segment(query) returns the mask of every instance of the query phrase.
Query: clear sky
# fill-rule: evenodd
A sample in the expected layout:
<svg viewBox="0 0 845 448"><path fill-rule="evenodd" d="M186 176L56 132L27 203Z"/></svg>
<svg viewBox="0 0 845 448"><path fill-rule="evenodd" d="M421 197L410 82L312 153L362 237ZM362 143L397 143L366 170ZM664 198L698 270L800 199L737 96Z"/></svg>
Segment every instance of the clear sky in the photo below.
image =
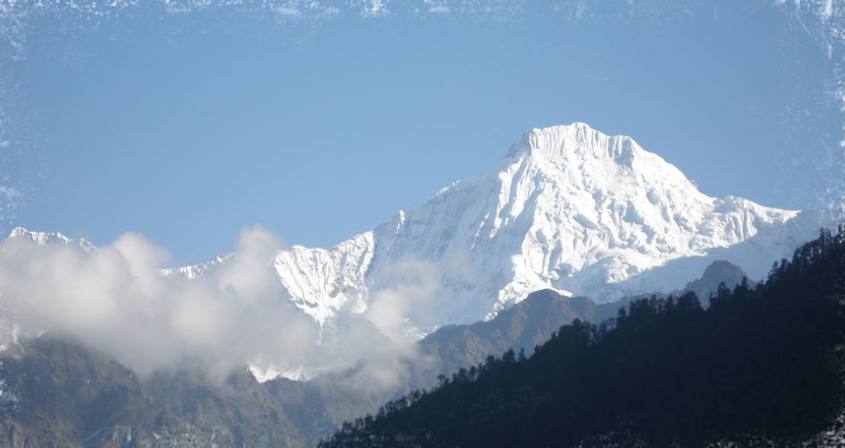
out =
<svg viewBox="0 0 845 448"><path fill-rule="evenodd" d="M5 39L0 61L0 205L5 231L13 225L66 233L104 243L129 230L142 233L171 251L176 263L200 261L230 248L240 228L259 223L295 244L327 246L379 224L400 209L414 208L451 181L496 168L510 144L531 128L583 120L603 132L629 135L676 165L710 195L739 195L767 205L798 208L810 207L843 177L841 100L842 44L834 37L845 11L842 1L818 1L557 1L264 1L242 5L158 2L116 7L98 3L83 12L66 6L31 8L0 0L0 37Z"/></svg>

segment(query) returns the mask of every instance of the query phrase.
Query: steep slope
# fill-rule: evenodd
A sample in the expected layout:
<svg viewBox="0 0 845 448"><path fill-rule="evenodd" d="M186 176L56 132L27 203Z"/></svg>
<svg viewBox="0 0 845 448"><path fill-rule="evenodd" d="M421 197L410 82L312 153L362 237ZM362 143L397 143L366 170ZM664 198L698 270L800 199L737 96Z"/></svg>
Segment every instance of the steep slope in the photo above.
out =
<svg viewBox="0 0 845 448"><path fill-rule="evenodd" d="M683 281L699 274L712 260L727 259L739 265L753 279L763 278L773 260L788 255L793 248L810 238L818 225L811 214L768 208L737 197L713 198L701 192L677 168L625 136L608 136L582 123L532 130L508 151L501 168L481 176L453 183L417 209L399 213L390 221L326 250L295 246L277 253L273 261L285 297L322 325L330 324L342 309L361 314L383 293L412 290L419 292L406 308L407 327L420 336L442 325L489 319L536 290L551 289L565 295L585 295L600 303L644 292L668 292L684 288ZM195 278L227 260L224 254L209 263L165 271ZM31 238L38 243L68 239L57 234L41 234L17 229L12 236Z"/></svg>
<svg viewBox="0 0 845 448"><path fill-rule="evenodd" d="M320 447L573 447L779 447L840 446L845 389L842 376L843 310L845 291L845 227L836 236L828 232L797 250L793 259L774 268L765 283L753 289L744 284L730 292L722 291L705 310L692 294L635 301L607 327L578 322L563 327L529 358L523 359L512 352L446 378L433 390L417 392L385 404L376 415L346 424Z"/></svg>
<svg viewBox="0 0 845 448"><path fill-rule="evenodd" d="M620 302L597 304L585 297L567 297L549 289L534 293L490 320L466 325L450 325L439 328L418 342L416 352L403 361L408 372L401 384L364 394L351 371L327 372L308 381L291 381L285 378L272 379L261 384L244 371L236 373L224 384L210 384L196 373L159 372L148 379L141 379L111 358L81 345L49 335L34 339L15 340L0 352L0 446L44 446L48 441L73 446L203 446L215 443L220 446L315 446L320 439L328 437L343 421L374 413L383 402L414 388L429 388L437 384L437 374L452 374L462 367L477 365L490 355L500 355L507 350L524 348L529 356L535 346L545 343L552 334L575 319L597 323L617 315L618 309L637 298L625 298ZM729 282L736 270L712 268L701 277L710 283Z"/></svg>
<svg viewBox="0 0 845 448"><path fill-rule="evenodd" d="M30 231L22 227L17 227L9 233L8 238L21 238L30 240L36 244L41 246L51 244L76 244L88 253L96 247L87 240L83 239L74 240L59 232L38 232Z"/></svg>
<svg viewBox="0 0 845 448"><path fill-rule="evenodd" d="M417 209L400 213L389 222L328 250L295 247L278 255L275 266L292 299L317 320L324 322L349 303L362 310L375 291L393 286L384 279L395 264L406 259L424 260L441 266L437 313L411 317L412 322L423 327L489 318L530 293L542 289L553 289L563 293L589 296L601 302L645 291L672 291L684 286L679 279L692 277L706 266L708 253L716 249L728 249L762 236L766 238L743 249L743 267L753 278L763 277L772 259L784 256L798 243L810 236L803 225L785 232L777 230L800 213L764 207L734 196L718 199L703 194L678 169L625 136L607 136L582 123L532 130L509 151L500 170L453 184ZM670 270L653 277L639 278L651 269L687 257L702 261L683 269L684 277ZM730 253L719 253L724 258L730 258Z"/></svg>
<svg viewBox="0 0 845 448"><path fill-rule="evenodd" d="M598 323L615 316L618 310L627 301L604 304L595 304L591 299L584 297L566 297L552 290L542 290L533 293L523 300L489 320L466 325L450 325L439 328L418 342L419 346L423 352L435 360L433 368L435 374L450 374L462 367L472 366L482 362L490 355L498 356L510 349L517 351L524 350L526 355L533 353L534 347L545 343L561 326L570 324L575 319Z"/></svg>
<svg viewBox="0 0 845 448"><path fill-rule="evenodd" d="M362 396L359 390L348 386L350 371L334 372L318 376L307 382L296 382L281 378L264 383L285 404L285 411L298 425L313 443L330 435L343 421L374 413L382 403L402 393L415 389L429 389L436 386L439 374L449 376L464 368L469 368L484 362L490 356L500 356L508 350L518 352L523 349L526 356L532 356L535 347L544 344L563 326L571 324L575 319L598 324L617 317L620 309L628 306L634 301L651 298L651 293L624 297L620 301L598 304L586 297L567 297L553 290L542 290L533 293L489 320L467 324L447 325L437 329L417 342L418 353L415 358L406 360L414 367L406 367L410 373L402 384L382 390L379 394ZM741 282L744 274L739 268L724 261L713 262L697 279L687 283L693 290L708 296L723 282L732 288ZM672 294L677 297L692 289L686 289Z"/></svg>
<svg viewBox="0 0 845 448"><path fill-rule="evenodd" d="M446 325L429 334L417 343L420 349L434 360L430 368L429 380L436 374L450 374L462 367L472 366L484 361L487 356L493 355L498 356L508 350L524 351L526 355L531 355L535 347L544 343L562 326L570 324L576 319L597 324L616 317L619 310L629 305L634 301L650 297L655 294L645 293L624 297L617 301L605 303L596 303L588 297L569 297L549 289L532 292L523 300L498 314L492 319L471 324ZM670 293L676 297L688 292L696 294L702 304L707 306L711 294L716 294L720 283L733 290L747 275L738 266L723 260L717 260L710 264L698 278L689 282L683 290ZM422 387L429 386L431 382L418 385Z"/></svg>

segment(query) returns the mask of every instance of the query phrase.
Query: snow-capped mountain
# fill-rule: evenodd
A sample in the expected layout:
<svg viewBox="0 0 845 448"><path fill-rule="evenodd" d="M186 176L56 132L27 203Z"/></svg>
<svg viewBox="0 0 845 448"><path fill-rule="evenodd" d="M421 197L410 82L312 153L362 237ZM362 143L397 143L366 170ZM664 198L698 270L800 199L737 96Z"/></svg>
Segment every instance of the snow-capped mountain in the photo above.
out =
<svg viewBox="0 0 845 448"><path fill-rule="evenodd" d="M786 254L802 237L778 229L800 213L766 207L736 197L714 198L703 194L681 171L655 154L642 149L631 137L606 135L582 123L532 130L509 150L500 169L475 178L453 183L421 206L409 212L400 212L389 222L342 243L330 250L294 247L277 255L275 266L290 296L301 308L322 323L347 304L363 310L374 291L392 286L383 282L383 272L404 259L425 260L442 266L442 302L430 323L470 322L489 317L532 292L547 288L606 301L625 294L679 288L711 261L705 256L714 249L732 247L756 237L766 237L741 266L754 277L763 276L773 259ZM640 275L667 262L689 257L700 258L690 275L676 278L677 271L640 281Z"/></svg>
<svg viewBox="0 0 845 448"><path fill-rule="evenodd" d="M399 213L390 221L328 249L295 246L278 252L272 262L288 298L323 326L342 309L363 313L379 293L404 287L427 292L422 311L410 313L410 326L424 329L449 323L466 323L490 317L536 290L553 289L561 293L589 296L600 302L629 294L680 289L716 258L732 260L755 278L762 277L774 261L811 235L816 223L804 224L797 211L768 208L738 197L713 198L701 192L681 171L655 154L642 149L631 137L606 135L582 123L531 130L508 151L499 170L451 184L417 209ZM170 270L193 279L226 259L223 255L210 263ZM18 229L18 236L29 234Z"/></svg>
<svg viewBox="0 0 845 448"><path fill-rule="evenodd" d="M30 231L22 227L17 227L9 233L8 238L22 238L30 240L40 246L51 244L75 244L87 252L92 251L95 247L92 243L83 238L77 239L72 239L59 232L38 232Z"/></svg>
<svg viewBox="0 0 845 448"><path fill-rule="evenodd" d="M229 259L232 255L227 253L228 254L217 255L212 260L203 263L172 268L163 270L163 274L170 276L181 276L191 280L196 279L203 275L204 272L217 266Z"/></svg>

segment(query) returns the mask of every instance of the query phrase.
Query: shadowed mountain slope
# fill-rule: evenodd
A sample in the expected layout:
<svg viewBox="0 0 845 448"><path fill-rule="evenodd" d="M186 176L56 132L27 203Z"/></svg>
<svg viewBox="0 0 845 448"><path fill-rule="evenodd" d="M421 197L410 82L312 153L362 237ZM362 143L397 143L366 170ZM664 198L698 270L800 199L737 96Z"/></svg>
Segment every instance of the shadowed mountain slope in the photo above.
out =
<svg viewBox="0 0 845 448"><path fill-rule="evenodd" d="M611 447L840 446L845 439L841 426L845 389L842 349L845 338L845 227L836 236L823 231L818 239L798 248L791 260L777 264L766 282L753 287L744 281L731 291L723 287L705 310L693 294L635 300L614 320L600 326L579 321L564 326L527 359L510 352L445 378L435 390L416 392L386 404L377 415L346 424L321 447Z"/></svg>

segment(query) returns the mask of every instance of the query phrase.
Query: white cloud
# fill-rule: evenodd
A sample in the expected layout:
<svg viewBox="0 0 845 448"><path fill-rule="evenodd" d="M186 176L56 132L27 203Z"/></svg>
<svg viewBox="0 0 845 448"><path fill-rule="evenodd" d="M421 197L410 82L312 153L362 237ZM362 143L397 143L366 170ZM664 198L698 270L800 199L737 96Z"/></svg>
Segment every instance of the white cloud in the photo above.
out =
<svg viewBox="0 0 845 448"><path fill-rule="evenodd" d="M409 259L403 259L386 267L377 274L373 282L385 286L374 291L371 298L365 317L371 322L383 333L398 343L404 341L409 338L405 331L408 325L406 319L423 320L411 314L421 315L426 313L436 300L444 295L445 291L441 283L442 274L440 265L429 261Z"/></svg>
<svg viewBox="0 0 845 448"><path fill-rule="evenodd" d="M161 276L161 267L167 258L165 252L138 235L127 233L110 245L87 253L75 246L55 245L39 247L27 239L9 239L0 244L0 298L6 319L10 317L30 335L46 331L69 335L114 357L140 374L145 375L161 368L200 368L214 379L220 379L231 371L263 356L304 365L314 353L318 330L312 321L279 299L279 286L267 261L275 239L265 230L253 228L243 232L232 260L198 280Z"/></svg>
<svg viewBox="0 0 845 448"><path fill-rule="evenodd" d="M222 381L232 370L252 365L257 373L299 370L303 372L351 371L343 383L369 394L400 386L409 373L406 369L420 364L415 342L402 331L408 315L421 312L440 292L440 267L428 262L402 261L385 273L396 285L376 291L372 307L364 316L345 309L324 333L313 320L287 300L272 265L273 255L282 247L279 239L259 226L243 230L231 257L192 280L176 275L164 275L162 269L168 258L166 252L138 234L125 234L112 243L86 252L78 246L59 243L38 246L30 238L11 238L0 242L0 327L13 328L26 338L47 332L68 336L111 356L144 377L160 369L184 369L205 373L211 381Z"/></svg>

